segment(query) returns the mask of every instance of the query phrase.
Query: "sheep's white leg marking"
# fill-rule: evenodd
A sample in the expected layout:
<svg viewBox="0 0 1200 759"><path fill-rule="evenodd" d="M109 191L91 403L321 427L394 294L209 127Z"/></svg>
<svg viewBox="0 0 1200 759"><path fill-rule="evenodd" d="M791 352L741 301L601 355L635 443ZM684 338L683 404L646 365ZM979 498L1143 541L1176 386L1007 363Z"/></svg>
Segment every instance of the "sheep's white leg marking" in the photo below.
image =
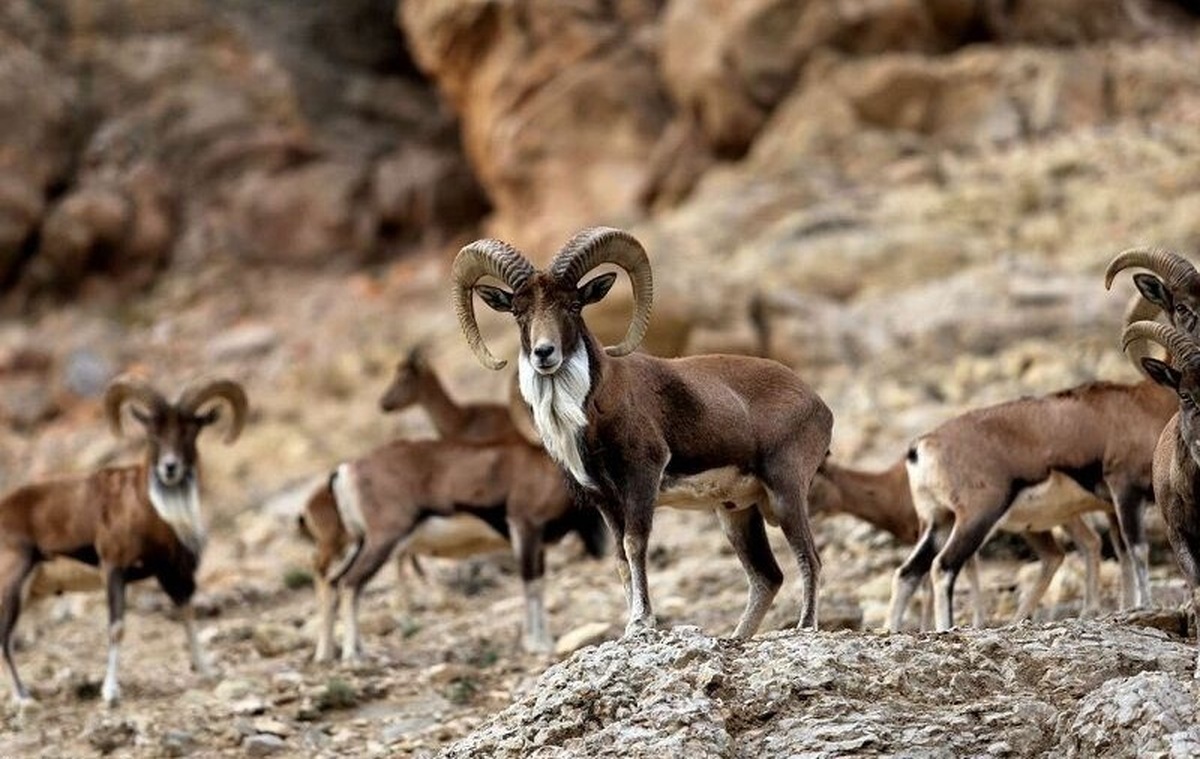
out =
<svg viewBox="0 0 1200 759"><path fill-rule="evenodd" d="M588 423L583 405L591 386L589 358L581 343L562 363L559 369L552 375L542 375L537 372L523 350L519 352L518 361L519 389L524 400L531 407L534 423L547 451L555 461L565 468L580 485L595 489L595 484L587 473L580 448L582 434Z"/></svg>
<svg viewBox="0 0 1200 759"><path fill-rule="evenodd" d="M986 622L986 612L980 574L979 561L977 556L971 556L966 565L966 571L973 598L973 605L972 626L978 628L984 627Z"/></svg>
<svg viewBox="0 0 1200 759"><path fill-rule="evenodd" d="M524 648L527 652L536 653L544 653L553 649L553 641L549 632L547 614L544 603L544 583L543 579L536 579L525 583L524 591L525 599L525 630L523 638Z"/></svg>
<svg viewBox="0 0 1200 759"><path fill-rule="evenodd" d="M350 662L360 659L360 641L358 625L358 614L360 591L354 588L343 589L342 596L343 626L343 645L341 655L342 661Z"/></svg>
<svg viewBox="0 0 1200 759"><path fill-rule="evenodd" d="M103 701L111 706L116 704L120 696L118 677L119 646L123 636L123 622L117 622L109 626L107 666L101 692Z"/></svg>
<svg viewBox="0 0 1200 759"><path fill-rule="evenodd" d="M198 633L195 617L195 607L190 603L185 603L180 609L188 645L191 667L194 672L206 677L212 676L214 672L199 642Z"/></svg>
<svg viewBox="0 0 1200 759"><path fill-rule="evenodd" d="M931 569L932 579L935 588L934 599L935 630L939 632L950 630L953 625L951 602L952 604L952 574L943 570L935 559Z"/></svg>
<svg viewBox="0 0 1200 759"><path fill-rule="evenodd" d="M315 582L319 620L317 643L314 658L315 662L327 662L333 660L333 640L336 608L338 597L332 585L325 576L317 577Z"/></svg>
<svg viewBox="0 0 1200 759"><path fill-rule="evenodd" d="M646 558L646 540L644 536L635 536L627 533L624 537L624 547L627 558L629 595L629 620L626 627L626 635L645 629L653 629L657 624L651 610L648 588L648 581L645 568Z"/></svg>
<svg viewBox="0 0 1200 759"><path fill-rule="evenodd" d="M1148 607L1151 602L1151 595L1148 570L1148 559L1149 549L1147 543L1140 543L1132 546L1131 553L1133 557L1136 584L1134 600L1136 607L1141 608Z"/></svg>

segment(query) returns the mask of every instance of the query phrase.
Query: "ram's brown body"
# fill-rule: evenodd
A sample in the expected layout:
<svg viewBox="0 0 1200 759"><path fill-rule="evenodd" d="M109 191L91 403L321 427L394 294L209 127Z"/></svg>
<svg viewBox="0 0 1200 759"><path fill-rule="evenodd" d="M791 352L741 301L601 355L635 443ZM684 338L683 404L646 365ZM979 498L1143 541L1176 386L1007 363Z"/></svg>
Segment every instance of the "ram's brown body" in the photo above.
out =
<svg viewBox="0 0 1200 759"><path fill-rule="evenodd" d="M938 587L935 603L939 629L950 627L953 581L959 570L1001 520L1022 488L1045 480L1055 470L1076 480L1084 490L1105 494L1114 502L1120 526L1120 536L1133 560L1136 577L1126 579L1135 591L1134 603L1148 602L1148 581L1144 566L1147 553L1141 516L1142 502L1153 497L1151 470L1154 445L1176 405L1173 394L1149 381L1130 385L1092 383L1040 398L1027 398L969 412L918 438L909 452L908 469L916 511L922 525L922 537L912 555L897 572L890 624L897 628L906 601L923 575L932 567ZM938 549L936 530L950 516L954 527L943 548Z"/></svg>
<svg viewBox="0 0 1200 759"><path fill-rule="evenodd" d="M123 569L130 580L156 576L175 601L183 601L194 591L192 577L198 560L196 554L183 545L170 526L156 513L147 496L148 470L145 465L103 469L85 476L59 479L18 488L0 501L0 553L6 561L41 561L66 556L90 564Z"/></svg>
<svg viewBox="0 0 1200 759"><path fill-rule="evenodd" d="M798 443L804 454L820 459L827 450L833 417L827 406L794 372L775 361L750 357L714 355L664 360L638 353L616 360L603 358L599 347L589 335L585 341L592 359L592 391L587 400L588 424L585 436L588 466L608 496L615 496L633 469L641 470L643 456L665 461L664 478L690 475L730 466L761 477L775 450Z"/></svg>

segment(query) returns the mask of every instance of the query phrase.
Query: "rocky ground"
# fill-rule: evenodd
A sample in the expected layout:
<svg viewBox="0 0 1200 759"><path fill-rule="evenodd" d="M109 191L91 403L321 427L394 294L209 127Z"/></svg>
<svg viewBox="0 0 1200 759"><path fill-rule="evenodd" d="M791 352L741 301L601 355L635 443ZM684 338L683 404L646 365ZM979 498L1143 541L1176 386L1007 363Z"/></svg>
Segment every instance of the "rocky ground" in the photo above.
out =
<svg viewBox="0 0 1200 759"><path fill-rule="evenodd" d="M730 632L745 598L740 570L711 516L665 512L658 521L652 554L651 589L666 633L572 652L577 647L618 638L624 605L611 564L586 560L574 539L551 551L548 609L561 649L551 658L523 654L519 649L520 589L511 561L505 557L459 562L431 559L427 581L385 568L364 603L365 662L321 667L312 663L313 596L304 583L308 551L283 517L254 519L254 527L216 543L202 576L202 636L222 675L208 682L188 672L181 629L158 591L143 586L133 596L125 643L122 705L109 711L97 699L103 668L103 600L95 593L44 600L24 617L17 659L42 706L23 715L10 711L3 717L0 754L51 757L112 753L118 756L425 756L448 746L452 756L605 755L632 749L634 755L787 755L807 751L852 755L936 751L1028 755L1068 747L1086 757L1105 745L1187 755L1200 739L1186 709L1195 709L1192 644L1182 641L1187 622L1177 611L1081 624L1069 621L939 635L879 635L891 570L904 555L898 545L843 517L822 522L819 541L827 572L822 592L824 633L792 633L799 604L792 562L783 561L789 579L766 621L767 634L745 645L718 638ZM1014 585L1032 574L1002 555L987 565L985 582L992 612L1001 620L1015 609ZM1082 564L1070 556L1043 617L1069 619L1077 615ZM1154 571L1156 596L1175 608L1184 593L1172 568L1160 564ZM1105 588L1110 608L1117 593L1116 567L1107 567ZM655 695L647 715L632 707L637 694ZM1116 738L1098 730L1102 719L1114 726ZM1105 689L1115 691L1116 707L1104 702ZM595 712L580 713L580 705L594 701Z"/></svg>
<svg viewBox="0 0 1200 759"><path fill-rule="evenodd" d="M188 674L178 625L153 587L136 591L125 641L123 706L109 713L96 700L103 663L103 600L93 593L42 601L23 616L17 657L43 708L2 717L0 755L420 755L448 746L455 755L614 752L635 744L663 753L769 755L788 753L1193 754L1196 695L1175 609L1182 583L1160 544L1153 560L1158 632L1115 619L936 636L876 635L902 546L844 517L820 522L826 633L772 633L745 645L711 639L689 628L569 654L565 649L617 636L624 606L611 565L583 560L572 542L552 550L548 601L554 630L570 643L553 659L518 652L519 587L507 559L429 563L429 581L382 574L364 605L367 662L324 670L309 663L313 604L293 515L305 487L339 460L397 435L431 434L419 411L383 418L375 405L395 360L421 340L458 398L501 399L507 378L480 369L463 345L446 298L448 260L461 242L486 233L514 240L543 262L567 233L592 222L630 226L648 246L658 281L648 350L665 355L716 350L765 352L794 366L835 409L834 458L873 467L892 463L912 437L962 409L1089 380L1135 378L1114 344L1130 283L1105 293L1100 273L1114 252L1137 243L1165 244L1193 254L1200 243L1200 56L1194 3L1151 0L807 2L369 0L309 4L301 14L267 2L30 2L0 6L0 289L0 485L137 457L137 441L114 441L103 425L97 396L115 373L137 370L170 390L199 373L230 375L247 385L253 418L236 446L201 441L212 546L201 573L204 637L223 674L211 683ZM664 624L728 634L744 601L740 571L711 517L665 512L655 527L650 586ZM1033 575L1022 554L998 545L984 574L995 623L1013 611L1016 586ZM1078 612L1081 564L1071 556L1051 592L1045 617L1062 621ZM629 296L619 292L587 317L604 335L622 332ZM799 600L790 576L764 628L790 627ZM497 354L516 350L512 326L488 313L480 321ZM631 709L635 689L657 693L651 711ZM1117 580L1111 565L1104 579L1111 609Z"/></svg>

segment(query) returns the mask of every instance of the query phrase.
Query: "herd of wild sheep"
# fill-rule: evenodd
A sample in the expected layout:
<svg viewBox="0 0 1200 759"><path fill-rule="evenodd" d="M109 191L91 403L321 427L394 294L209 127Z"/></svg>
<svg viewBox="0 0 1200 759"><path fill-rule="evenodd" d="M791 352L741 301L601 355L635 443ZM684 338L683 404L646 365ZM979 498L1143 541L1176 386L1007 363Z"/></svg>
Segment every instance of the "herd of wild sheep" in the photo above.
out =
<svg viewBox="0 0 1200 759"><path fill-rule="evenodd" d="M513 314L521 338L511 402L459 406L448 396L420 350L403 360L381 404L386 412L421 404L431 417L441 439L393 442L339 466L308 499L300 521L313 542L319 621L316 660L333 658L336 611L343 610L340 656L354 660L361 650L356 616L363 587L393 555L462 556L511 547L519 564L525 595L524 646L542 652L552 645L542 598L545 545L575 531L591 555L603 555L610 541L628 605L627 633L655 626L647 582L647 545L656 506L713 510L746 573L750 593L733 635L742 639L756 633L784 578L766 536L766 523L780 527L799 565L803 591L799 628L816 628L820 561L810 529L809 511L853 513L915 546L894 577L887 627L897 631L917 587L927 578L935 629L953 626L953 585L964 566L976 592L975 624L983 623L975 554L996 529L1021 534L1042 561L1039 579L1023 593L1016 619L1031 617L1064 556L1052 529L1064 527L1085 556L1085 613L1099 607L1100 538L1083 516L1092 511L1107 515L1121 569L1124 607L1150 603L1143 504L1152 498L1160 505L1175 557L1191 589L1193 614L1200 614L1200 282L1200 273L1176 253L1141 248L1119 254L1107 268L1106 287L1123 269L1140 268L1122 337L1125 350L1148 379L1131 385L1098 382L964 413L915 440L901 460L883 472L860 472L827 461L834 415L820 397L789 368L768 359L727 354L664 359L634 352L649 327L653 292L651 265L639 241L617 228L590 228L568 241L545 270L537 270L517 249L497 240L479 240L460 250L452 269L454 307L469 347L484 366L497 371L507 365L488 350L475 319L474 295L495 311ZM34 570L45 560L65 556L100 568L109 608L108 663L101 696L109 705L120 698L117 673L127 582L154 577L181 612L193 669L207 671L190 604L205 537L200 512L197 437L220 420L228 443L239 437L249 405L242 386L224 379L187 386L173 404L145 381L121 377L109 386L104 401L107 420L118 435L132 416L146 439L144 463L23 486L0 500L0 639L14 699L24 706L31 698L12 661L13 631ZM583 278L604 263L623 268L632 282L635 313L619 345L601 346L584 321L582 309L606 297L617 274ZM1151 342L1167 349L1164 361L1150 357Z"/></svg>

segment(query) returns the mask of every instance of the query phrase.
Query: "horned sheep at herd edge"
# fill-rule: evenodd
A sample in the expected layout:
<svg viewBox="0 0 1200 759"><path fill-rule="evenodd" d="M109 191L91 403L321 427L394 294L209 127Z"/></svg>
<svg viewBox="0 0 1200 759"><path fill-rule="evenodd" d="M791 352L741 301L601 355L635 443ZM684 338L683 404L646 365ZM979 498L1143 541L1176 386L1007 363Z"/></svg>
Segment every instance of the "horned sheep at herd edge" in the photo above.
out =
<svg viewBox="0 0 1200 759"><path fill-rule="evenodd" d="M302 528L316 543L314 560L320 623L315 659L332 659L335 611L343 609L342 659L359 657L358 607L362 588L393 555L462 556L508 548L515 554L525 589L524 647L547 652L552 644L542 596L546 545L573 531L597 557L611 541L628 608L627 634L655 626L645 566L656 507L713 510L748 578L748 599L733 636L746 639L757 631L784 579L767 539L766 525L779 526L799 565L803 592L798 627L817 628L820 563L809 520L810 512L850 512L916 546L895 573L887 628L899 631L911 598L924 580L929 585L935 629L952 627L954 582L964 567L975 588L975 624L982 624L976 553L997 529L1022 534L1041 560L1042 573L1023 597L1015 619L1031 617L1063 557L1052 528L1064 526L1086 556L1085 614L1098 610L1099 537L1083 515L1105 513L1121 568L1123 607L1150 604L1143 508L1148 499L1159 503L1177 562L1192 592L1192 615L1200 621L1200 281L1193 265L1168 250L1134 249L1118 255L1107 269L1106 286L1125 268L1141 268L1122 335L1123 346L1146 380L1132 385L1096 383L970 411L916 439L903 459L883 473L856 472L827 460L834 418L828 406L790 368L769 359L734 354L664 359L634 352L648 329L654 289L650 264L642 245L628 232L600 226L577 233L541 271L505 242L483 239L461 249L452 269L454 305L467 343L484 367L505 367L485 345L474 315L474 296L515 320L521 340L512 403L459 406L448 396L419 351L409 355L381 403L384 412L422 404L443 438L393 442L341 465L312 493L301 515ZM109 645L103 700L111 705L120 698L117 676L126 583L153 576L181 611L192 667L207 671L190 604L205 537L200 509L198 434L230 412L225 439L233 443L247 418L246 392L235 382L219 380L190 384L173 404L142 380L121 377L109 387L104 403L110 424L120 434L126 409L146 433L145 463L19 487L0 502L0 639L14 699L23 707L32 701L13 663L12 636L32 573L47 558L66 557L99 566L108 597ZM617 274L586 275L608 263L625 270L633 287L634 313L626 335L617 346L602 346L583 321L583 309L607 296ZM1149 357L1149 342L1167 349L1165 361ZM505 287L479 283L488 276Z"/></svg>

